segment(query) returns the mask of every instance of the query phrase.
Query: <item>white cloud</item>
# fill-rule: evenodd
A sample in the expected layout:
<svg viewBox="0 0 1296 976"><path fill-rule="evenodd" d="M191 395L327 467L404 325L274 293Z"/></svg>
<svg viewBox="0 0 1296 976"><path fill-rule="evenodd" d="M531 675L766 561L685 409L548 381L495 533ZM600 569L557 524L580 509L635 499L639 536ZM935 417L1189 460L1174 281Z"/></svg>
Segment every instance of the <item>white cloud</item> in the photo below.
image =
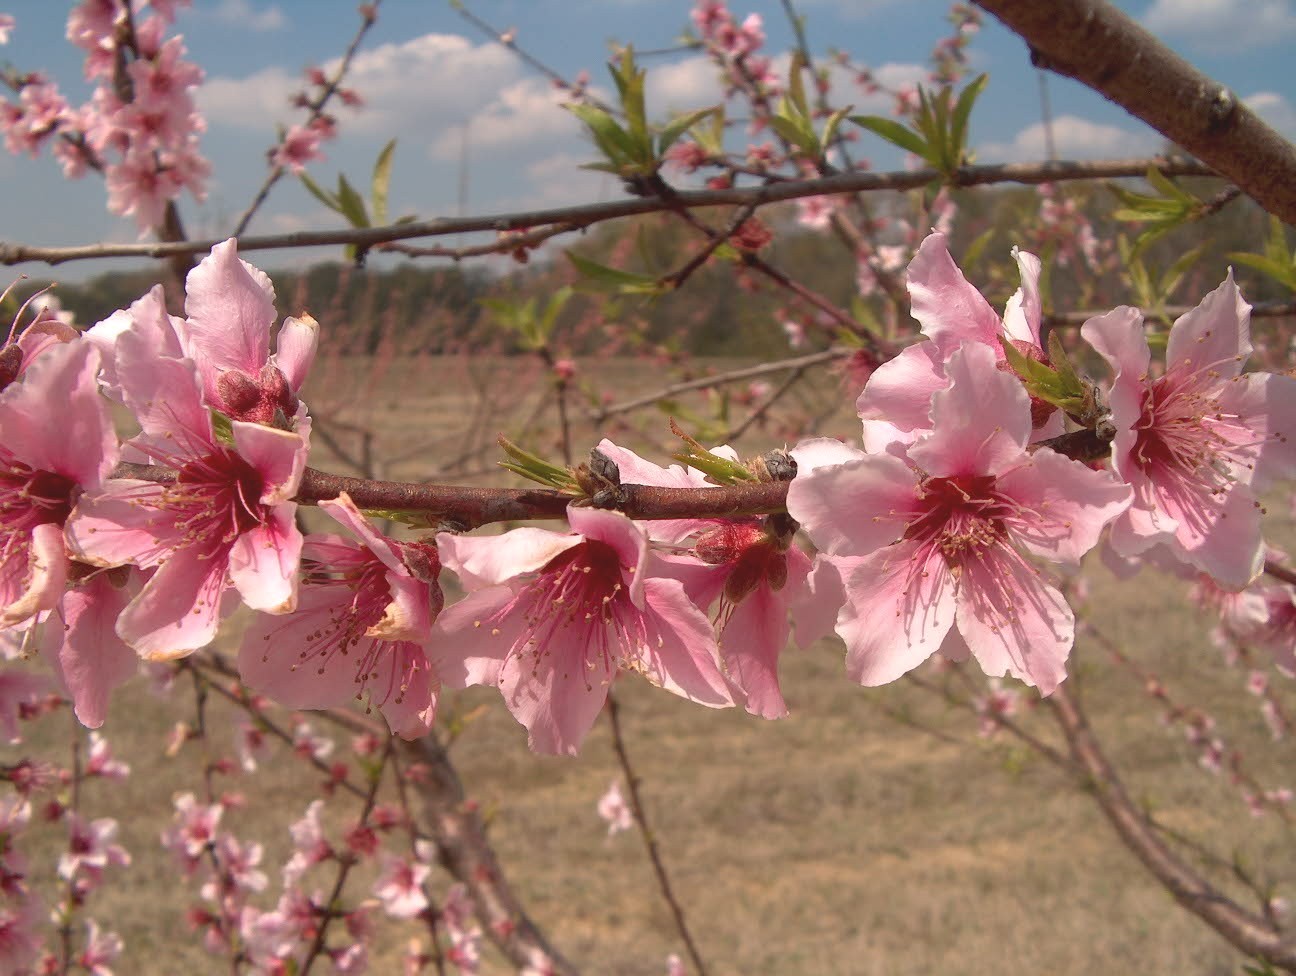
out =
<svg viewBox="0 0 1296 976"><path fill-rule="evenodd" d="M1217 51L1239 51L1280 42L1296 34L1296 11L1291 0L1155 0L1143 20L1150 30L1183 38L1203 49Z"/></svg>
<svg viewBox="0 0 1296 976"><path fill-rule="evenodd" d="M645 96L649 111L655 119L664 119L672 115L720 103L723 99L719 68L706 57L698 56L671 63L652 66L647 75Z"/></svg>
<svg viewBox="0 0 1296 976"><path fill-rule="evenodd" d="M1282 95L1274 92L1258 92L1243 99L1244 103L1256 113L1264 121L1289 140L1296 140L1296 107Z"/></svg>
<svg viewBox="0 0 1296 976"><path fill-rule="evenodd" d="M542 79L526 78L501 88L495 97L468 118L470 151L474 155L484 150L496 152L508 147L528 146L528 155L534 155L540 146L558 140L574 140L582 130L579 122L561 106L566 95ZM434 159L457 159L461 145L463 120L460 124L440 132L432 142L429 153Z"/></svg>
<svg viewBox="0 0 1296 976"><path fill-rule="evenodd" d="M1054 119L1052 127L1054 147L1059 158L1076 159L1139 156L1157 151L1162 142L1161 137L1152 131L1134 132L1115 126L1096 123L1072 115L1064 115ZM987 163L1025 161L1042 161L1048 158L1045 126L1041 123L1034 123L1019 131L1010 143L986 143L977 148L978 160Z"/></svg>
<svg viewBox="0 0 1296 976"><path fill-rule="evenodd" d="M366 100L363 110L346 118L346 134L425 136L429 139L481 111L494 100L496 92L516 79L522 70L511 53L491 41L477 46L459 35L428 34L397 44L387 44L357 55L344 82ZM303 87L303 79L275 66L242 78L214 78L199 89L199 105L212 123L267 132L275 122L294 117L289 98ZM326 71L336 68L336 62L324 66Z"/></svg>

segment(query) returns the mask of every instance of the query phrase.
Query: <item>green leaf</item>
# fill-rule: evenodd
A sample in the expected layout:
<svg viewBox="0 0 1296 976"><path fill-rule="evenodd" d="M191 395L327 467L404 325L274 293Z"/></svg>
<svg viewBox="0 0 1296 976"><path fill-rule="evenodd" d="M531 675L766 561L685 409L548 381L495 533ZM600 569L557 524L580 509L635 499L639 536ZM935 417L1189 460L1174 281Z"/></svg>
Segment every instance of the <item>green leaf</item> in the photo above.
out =
<svg viewBox="0 0 1296 976"><path fill-rule="evenodd" d="M571 251L566 251L566 255L589 285L598 290L610 290L628 293L657 294L663 290L656 277L608 267L581 256Z"/></svg>
<svg viewBox="0 0 1296 976"><path fill-rule="evenodd" d="M354 227L361 228L370 226L364 200L348 181L344 175L339 174L338 181L338 197L342 214Z"/></svg>
<svg viewBox="0 0 1296 976"><path fill-rule="evenodd" d="M387 212L389 189L394 151L397 143L397 139L393 139L384 146L378 157L374 167L371 184L371 199L375 224L381 225L387 223Z"/></svg>
<svg viewBox="0 0 1296 976"><path fill-rule="evenodd" d="M1289 289L1296 291L1296 269L1290 264L1286 264L1255 254L1235 252L1228 255L1230 260L1252 268L1275 279Z"/></svg>
<svg viewBox="0 0 1296 976"><path fill-rule="evenodd" d="M894 120L875 116L851 116L849 121L873 132L885 140L931 163L931 147L916 133Z"/></svg>
<svg viewBox="0 0 1296 976"><path fill-rule="evenodd" d="M781 138L808 156L816 159L819 155L819 150L817 138L812 130L807 130L800 121L781 114L769 117L769 124ZM788 104L784 99L783 108Z"/></svg>
<svg viewBox="0 0 1296 976"><path fill-rule="evenodd" d="M831 148L841 123L847 116L853 106L846 106L834 112L826 122L821 140L822 149L825 153Z"/></svg>
<svg viewBox="0 0 1296 976"><path fill-rule="evenodd" d="M805 92L802 76L805 60L798 50L793 56L789 69L789 79L788 96L792 105L802 118L809 119L811 115Z"/></svg>
<svg viewBox="0 0 1296 976"><path fill-rule="evenodd" d="M658 135L657 154L664 155L667 150L678 141L683 134L712 114L720 111L721 106L713 106L708 108L701 109L676 117L662 127Z"/></svg>
<svg viewBox="0 0 1296 976"><path fill-rule="evenodd" d="M612 165L617 168L611 171L617 172L628 163L634 162L634 146L633 139L607 112L589 105L577 104L570 104L564 106L586 125L594 139L596 145Z"/></svg>
<svg viewBox="0 0 1296 976"><path fill-rule="evenodd" d="M551 297L543 314L537 322L537 337L546 343L551 335L558 316L565 305L574 293L574 289L570 286L565 285L558 289Z"/></svg>
<svg viewBox="0 0 1296 976"><path fill-rule="evenodd" d="M966 86L959 95L952 112L951 125L952 141L959 158L957 165L962 165L966 160L967 155L968 125L971 112L978 98L984 90L988 81L988 75L983 73Z"/></svg>
<svg viewBox="0 0 1296 976"><path fill-rule="evenodd" d="M342 207L337 197L322 188L307 174L304 172L299 174L299 178L306 189L324 205L335 212L342 213Z"/></svg>
<svg viewBox="0 0 1296 976"><path fill-rule="evenodd" d="M627 46L623 51L619 68L613 67L612 74L617 84L629 133L633 140L641 145L649 140L647 125L644 96L645 78L646 74L643 70L636 68L632 46Z"/></svg>
<svg viewBox="0 0 1296 976"><path fill-rule="evenodd" d="M1169 178L1155 168L1149 168L1145 176L1146 181L1160 192L1163 197L1190 206L1196 205L1200 202L1192 195L1186 192Z"/></svg>

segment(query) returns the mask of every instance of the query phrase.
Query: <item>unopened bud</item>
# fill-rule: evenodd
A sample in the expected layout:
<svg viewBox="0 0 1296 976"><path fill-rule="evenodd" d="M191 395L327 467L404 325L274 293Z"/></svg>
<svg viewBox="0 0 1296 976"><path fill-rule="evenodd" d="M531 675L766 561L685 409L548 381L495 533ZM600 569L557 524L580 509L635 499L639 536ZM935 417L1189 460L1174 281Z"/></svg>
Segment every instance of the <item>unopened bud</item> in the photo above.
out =
<svg viewBox="0 0 1296 976"><path fill-rule="evenodd" d="M774 482L791 481L797 473L797 465L795 459L784 450L777 449L766 453L753 460L749 466L760 482Z"/></svg>
<svg viewBox="0 0 1296 976"><path fill-rule="evenodd" d="M10 344L0 349L0 390L4 389L16 379L21 368L23 353L21 348L15 344Z"/></svg>
<svg viewBox="0 0 1296 976"><path fill-rule="evenodd" d="M255 380L240 370L230 370L221 374L217 381L217 391L227 414L236 419L242 419L242 415L254 410L261 400L261 392Z"/></svg>

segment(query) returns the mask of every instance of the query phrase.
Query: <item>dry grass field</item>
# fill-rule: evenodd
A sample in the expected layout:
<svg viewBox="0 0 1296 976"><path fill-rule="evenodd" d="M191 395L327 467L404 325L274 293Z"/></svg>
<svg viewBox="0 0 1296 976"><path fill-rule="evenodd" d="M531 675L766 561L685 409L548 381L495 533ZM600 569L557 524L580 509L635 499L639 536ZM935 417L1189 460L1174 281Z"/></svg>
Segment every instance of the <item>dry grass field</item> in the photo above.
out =
<svg viewBox="0 0 1296 976"><path fill-rule="evenodd" d="M1003 739L978 739L973 718L908 685L863 690L844 679L838 642L786 655L784 684L793 715L777 723L697 707L629 678L617 686L623 721L656 832L702 950L715 974L981 974L1003 976L1119 974L1240 974L1244 959L1177 906L1117 841L1091 799L1047 764ZM635 832L608 837L594 804L618 773L605 721L599 723L577 759L538 758L527 752L524 733L489 691L478 689L443 703L443 713L488 705L451 748L470 795L490 813L491 837L534 917L583 972L661 976L669 952L683 952ZM163 756L165 732L194 711L185 688L161 701L137 682L119 693L104 733L134 770L124 783L90 783L85 800L90 813L118 818L135 863L91 903L91 913L122 933L127 949L117 972L141 976L225 971L220 959L205 954L183 916L196 897L168 866L157 836L170 820L172 794L201 788L195 743L174 760ZM1129 778L1130 792L1176 830L1274 876L1282 894L1296 895L1292 834L1273 816L1254 820L1228 784L1198 768L1179 731L1164 728L1139 687L1082 640L1071 680L1081 686L1098 731ZM1210 709L1268 786L1289 785L1293 745L1271 743L1238 671L1225 668L1205 637L1211 621L1184 604L1181 585L1155 576L1122 585L1095 568L1088 613L1183 699ZM462 367L448 362L441 373L388 377L368 409L380 418L377 457L471 421L492 435L541 403L541 392L527 388L479 422L457 386ZM265 904L275 897L290 823L317 794L318 774L280 748L260 773L221 781L249 801L226 820L240 837L265 842L272 877ZM374 972L396 972L407 932L384 922ZM234 713L216 702L208 714L212 748L229 753ZM54 749L66 736L65 715L33 728L35 746ZM1046 708L1022 718L1040 736L1057 742ZM391 476L415 477L414 460L388 467ZM624 391L630 367L602 377ZM339 800L335 823L354 815L355 803ZM483 971L507 971L489 948ZM340 386L320 400L348 402ZM40 845L53 856L59 839L49 836Z"/></svg>

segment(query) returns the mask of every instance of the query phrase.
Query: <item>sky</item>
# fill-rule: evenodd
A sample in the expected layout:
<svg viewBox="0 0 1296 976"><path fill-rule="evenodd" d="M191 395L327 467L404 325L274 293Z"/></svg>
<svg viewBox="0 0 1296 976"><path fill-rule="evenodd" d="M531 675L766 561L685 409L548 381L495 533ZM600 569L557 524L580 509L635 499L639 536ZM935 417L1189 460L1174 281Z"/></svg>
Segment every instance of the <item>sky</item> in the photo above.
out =
<svg viewBox="0 0 1296 976"><path fill-rule="evenodd" d="M458 15L447 0L386 0L346 82L366 99L362 110L338 109L341 134L310 172L326 186L341 172L363 186L385 141L398 138L390 195L392 215L440 216L490 213L610 199L622 192L614 180L576 168L596 157L550 83ZM214 167L206 203L183 198L182 213L191 237L227 234L267 173L266 151L276 141L276 127L301 119L288 103L308 67L338 58L358 26L355 0L196 0L176 21L193 58L207 73L196 99L209 124L201 145ZM1229 86L1289 139L1296 139L1296 81L1289 64L1296 35L1296 0L1122 0L1117 4L1213 78ZM601 91L610 86L605 66L610 42L632 43L640 51L671 49L688 26L692 0L464 0L469 9L499 28L514 30L517 44L567 78L585 69ZM948 32L947 3L934 0L796 0L816 59L836 47L893 84L922 79L933 42ZM134 222L107 213L102 182L94 176L68 183L50 158L13 157L0 148L0 240L47 246L139 239ZM1039 80L1023 42L988 15L969 52L973 68L991 79L972 119L971 140L982 163L1044 159ZM1161 136L1077 83L1050 74L1047 83L1058 155L1063 158L1128 157L1157 151ZM18 24L0 58L21 70L42 69L75 105L90 93L82 77L80 51L63 39L69 5L52 0L0 0ZM649 112L655 118L717 102L722 95L716 71L696 52L647 55ZM249 231L258 234L337 227L340 218L325 210L293 179L284 179ZM762 15L770 53L788 52L793 39L781 0L729 0L735 16ZM54 270L34 263L0 271L73 281L133 264L117 261L68 264ZM257 252L255 262L271 269L342 258L337 248L304 252ZM850 90L836 97L859 113L889 114L891 101ZM875 141L859 144L876 169L898 168L900 155Z"/></svg>

